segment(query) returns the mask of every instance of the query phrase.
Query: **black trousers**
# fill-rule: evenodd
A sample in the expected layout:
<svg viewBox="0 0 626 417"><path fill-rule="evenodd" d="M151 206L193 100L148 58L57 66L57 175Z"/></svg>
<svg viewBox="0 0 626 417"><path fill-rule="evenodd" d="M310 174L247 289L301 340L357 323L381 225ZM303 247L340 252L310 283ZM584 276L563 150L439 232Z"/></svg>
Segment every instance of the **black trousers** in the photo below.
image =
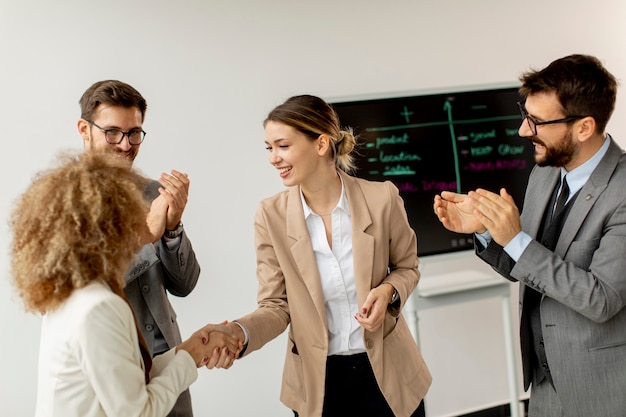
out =
<svg viewBox="0 0 626 417"><path fill-rule="evenodd" d="M396 417L392 411L379 388L366 353L347 356L334 355L328 357L326 368L326 378L323 417L345 417L349 416L362 417ZM411 417L425 417L424 403L422 401ZM295 416L298 417L298 413L294 411Z"/></svg>

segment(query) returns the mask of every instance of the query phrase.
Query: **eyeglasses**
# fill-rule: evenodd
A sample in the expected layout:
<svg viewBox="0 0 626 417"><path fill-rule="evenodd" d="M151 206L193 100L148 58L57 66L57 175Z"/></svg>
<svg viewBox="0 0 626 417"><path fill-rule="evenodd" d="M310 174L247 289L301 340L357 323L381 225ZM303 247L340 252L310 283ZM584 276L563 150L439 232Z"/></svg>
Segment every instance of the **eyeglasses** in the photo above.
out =
<svg viewBox="0 0 626 417"><path fill-rule="evenodd" d="M141 129L132 129L126 132L119 129L105 129L101 127L92 121L88 120L86 121L103 132L105 136L105 140L110 144L118 144L122 142L125 136L127 137L130 145L138 145L142 143L145 137L146 132Z"/></svg>
<svg viewBox="0 0 626 417"><path fill-rule="evenodd" d="M536 120L531 116L528 113L525 108L523 103L517 102L522 118L522 120L526 120L531 130L536 137L537 133L537 126L561 123L569 123L576 120L586 117L587 116L571 116L564 118L541 122Z"/></svg>

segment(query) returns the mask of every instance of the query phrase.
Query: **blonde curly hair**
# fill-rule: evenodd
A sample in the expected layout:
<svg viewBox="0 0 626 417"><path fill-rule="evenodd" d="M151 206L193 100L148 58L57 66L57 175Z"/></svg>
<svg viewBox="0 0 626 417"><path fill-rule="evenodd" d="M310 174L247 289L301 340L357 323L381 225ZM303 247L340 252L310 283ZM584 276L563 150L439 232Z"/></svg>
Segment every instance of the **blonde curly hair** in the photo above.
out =
<svg viewBox="0 0 626 417"><path fill-rule="evenodd" d="M149 207L142 194L147 180L124 161L114 156L101 153L85 153L79 154L63 153L58 156L58 165L36 175L26 192L18 198L10 217L10 225L13 235L11 250L11 271L14 285L28 311L43 313L57 308L76 289L84 287L93 280L102 280L118 293L124 286L124 275L137 251L146 239L146 218Z"/></svg>

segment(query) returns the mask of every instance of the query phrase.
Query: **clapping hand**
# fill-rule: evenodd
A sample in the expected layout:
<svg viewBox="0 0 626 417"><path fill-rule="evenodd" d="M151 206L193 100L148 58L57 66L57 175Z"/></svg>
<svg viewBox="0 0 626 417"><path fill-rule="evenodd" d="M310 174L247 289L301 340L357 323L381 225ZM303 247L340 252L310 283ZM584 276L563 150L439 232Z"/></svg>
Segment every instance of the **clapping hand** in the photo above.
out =
<svg viewBox="0 0 626 417"><path fill-rule="evenodd" d="M456 233L482 233L487 229L474 212L475 208L467 194L461 194L445 191L440 194L435 196L433 208L435 213L445 228Z"/></svg>

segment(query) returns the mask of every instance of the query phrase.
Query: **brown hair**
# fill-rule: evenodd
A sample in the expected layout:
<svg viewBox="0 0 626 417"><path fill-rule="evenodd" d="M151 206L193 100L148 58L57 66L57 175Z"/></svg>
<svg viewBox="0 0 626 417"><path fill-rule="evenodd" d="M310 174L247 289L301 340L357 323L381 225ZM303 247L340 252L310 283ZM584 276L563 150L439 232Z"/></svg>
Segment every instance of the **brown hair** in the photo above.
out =
<svg viewBox="0 0 626 417"><path fill-rule="evenodd" d="M81 118L89 121L93 121L97 107L102 104L131 108L135 107L139 109L141 113L141 120L144 120L147 104L142 95L134 88L128 84L115 80L97 81L85 91L79 101L81 109Z"/></svg>
<svg viewBox="0 0 626 417"><path fill-rule="evenodd" d="M599 133L603 133L614 110L618 85L614 76L606 70L598 59L592 56L584 55L571 55L554 61L541 71L531 70L520 75L522 85L519 90L520 94L524 99L532 94L547 92L555 92L563 108L565 116L590 116L594 118Z"/></svg>
<svg viewBox="0 0 626 417"><path fill-rule="evenodd" d="M124 276L136 251L141 247L145 231L148 206L142 196L147 180L120 158L100 152L76 154L61 154L58 159L59 165L36 175L32 183L15 204L10 219L10 225L13 233L11 269L14 285L27 310L42 313L55 309L76 289L81 288L95 280L101 280L109 284L117 293L124 287Z"/></svg>
<svg viewBox="0 0 626 417"><path fill-rule="evenodd" d="M269 121L282 123L292 127L313 140L324 134L330 138L332 153L336 166L346 172L354 172L355 166L351 153L357 143L351 128L341 129L338 116L332 106L320 98L312 95L300 95L291 97L270 112L263 124L265 126Z"/></svg>

